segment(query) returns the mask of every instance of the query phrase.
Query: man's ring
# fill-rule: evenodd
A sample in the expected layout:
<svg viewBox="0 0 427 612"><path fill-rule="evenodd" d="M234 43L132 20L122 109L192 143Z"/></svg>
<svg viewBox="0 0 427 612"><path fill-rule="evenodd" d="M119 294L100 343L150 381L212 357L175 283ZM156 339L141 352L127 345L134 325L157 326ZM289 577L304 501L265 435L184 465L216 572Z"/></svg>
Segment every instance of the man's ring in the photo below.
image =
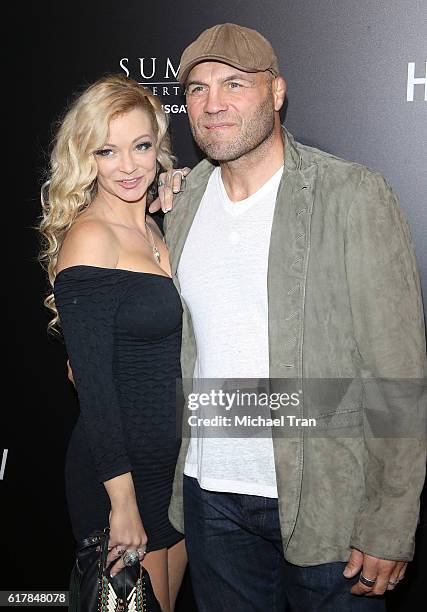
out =
<svg viewBox="0 0 427 612"><path fill-rule="evenodd" d="M376 582L376 579L371 579L367 578L362 574L364 573L360 573L359 581L364 585L371 588Z"/></svg>
<svg viewBox="0 0 427 612"><path fill-rule="evenodd" d="M389 580L388 583L389 584L393 586L396 586L399 582L399 580Z"/></svg>
<svg viewBox="0 0 427 612"><path fill-rule="evenodd" d="M138 562L139 562L139 555L137 551L133 549L127 549L122 556L122 559L125 566L131 566Z"/></svg>
<svg viewBox="0 0 427 612"><path fill-rule="evenodd" d="M164 182L160 179L158 181L158 187L162 187L164 186Z"/></svg>
<svg viewBox="0 0 427 612"><path fill-rule="evenodd" d="M139 555L139 559L141 560L145 557L147 550L146 552L146 548L144 549L137 549L137 551Z"/></svg>

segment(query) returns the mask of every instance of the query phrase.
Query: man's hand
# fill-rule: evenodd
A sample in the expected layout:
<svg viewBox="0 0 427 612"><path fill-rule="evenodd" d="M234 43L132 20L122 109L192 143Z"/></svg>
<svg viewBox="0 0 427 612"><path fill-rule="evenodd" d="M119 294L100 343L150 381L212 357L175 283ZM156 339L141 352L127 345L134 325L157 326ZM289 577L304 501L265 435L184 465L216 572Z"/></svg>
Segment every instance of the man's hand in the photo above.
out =
<svg viewBox="0 0 427 612"><path fill-rule="evenodd" d="M158 191L159 197L150 204L149 211L151 213L157 212L161 208L164 213L169 212L173 207L173 195L184 190L185 186L185 178L192 169L185 167L181 169L172 169L159 175L158 186Z"/></svg>
<svg viewBox="0 0 427 612"><path fill-rule="evenodd" d="M395 587L404 576L407 566L407 562L380 559L363 553L353 548L348 562L344 571L344 576L348 578L352 578L360 572L362 579L366 579L367 585L360 581L351 588L351 593L357 595L363 595L367 596L382 595L387 590L393 590ZM375 581L371 585L369 581Z"/></svg>
<svg viewBox="0 0 427 612"><path fill-rule="evenodd" d="M73 384L75 387L75 382L74 380L73 373L69 360L67 360L67 374L68 378Z"/></svg>

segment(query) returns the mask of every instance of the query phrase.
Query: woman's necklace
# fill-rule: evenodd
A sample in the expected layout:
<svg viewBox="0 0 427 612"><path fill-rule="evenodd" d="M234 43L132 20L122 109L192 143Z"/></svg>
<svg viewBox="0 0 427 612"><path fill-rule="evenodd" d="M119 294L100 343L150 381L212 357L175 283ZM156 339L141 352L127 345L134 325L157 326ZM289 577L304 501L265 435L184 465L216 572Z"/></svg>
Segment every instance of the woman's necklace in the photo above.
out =
<svg viewBox="0 0 427 612"><path fill-rule="evenodd" d="M150 235L152 244L150 245L152 249L153 255L157 263L160 265L161 259L160 253L156 246L154 238L151 229L145 221L145 226L148 231ZM144 238L145 238L142 234L140 235Z"/></svg>
<svg viewBox="0 0 427 612"><path fill-rule="evenodd" d="M151 243L147 238L139 229L133 226L129 226L120 221L111 206L109 207L115 217L119 222L120 225L128 229L136 231L144 240L148 245L152 251L154 259L159 266L161 261L161 256L159 251L157 248L151 229L148 225L146 221L144 221L145 227L150 236Z"/></svg>
<svg viewBox="0 0 427 612"><path fill-rule="evenodd" d="M152 251L155 261L160 265L161 260L161 256L159 251L157 248L151 229L145 221L145 227L150 236L151 242L144 235L139 229L131 226L126 225L122 223L121 225L129 229L136 231L144 240L148 245Z"/></svg>

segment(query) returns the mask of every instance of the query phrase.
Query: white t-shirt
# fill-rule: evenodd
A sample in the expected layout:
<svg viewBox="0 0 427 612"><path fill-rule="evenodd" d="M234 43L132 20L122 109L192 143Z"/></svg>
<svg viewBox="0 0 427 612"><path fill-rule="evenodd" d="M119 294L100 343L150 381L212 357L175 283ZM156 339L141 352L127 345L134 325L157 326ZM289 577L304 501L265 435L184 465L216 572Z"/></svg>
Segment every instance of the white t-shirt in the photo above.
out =
<svg viewBox="0 0 427 612"><path fill-rule="evenodd" d="M219 167L213 171L184 246L177 273L183 297L190 311L197 347L197 357L194 373L194 379L269 378L269 370L267 272L271 229L277 192L283 170L283 165L259 190L244 200L231 202L223 184ZM195 428L191 428L191 437L184 470L185 474L197 478L201 487L209 490L277 497L276 477L271 432L270 437L228 438L214 438L200 435Z"/></svg>

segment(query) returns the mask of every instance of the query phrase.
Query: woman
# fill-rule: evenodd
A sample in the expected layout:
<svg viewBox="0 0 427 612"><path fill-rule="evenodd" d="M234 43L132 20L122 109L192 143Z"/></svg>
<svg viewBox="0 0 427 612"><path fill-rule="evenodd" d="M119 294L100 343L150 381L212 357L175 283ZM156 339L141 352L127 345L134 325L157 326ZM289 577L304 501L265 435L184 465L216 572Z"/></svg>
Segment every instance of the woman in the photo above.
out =
<svg viewBox="0 0 427 612"><path fill-rule="evenodd" d="M171 278L167 250L157 225L146 213L159 170L171 170L173 161L167 129L167 120L158 99L131 79L115 75L105 77L93 84L75 101L58 130L51 159L51 177L46 185L40 229L46 241L40 258L46 263L53 292L44 302L55 315L48 327L61 326L80 402L80 416L71 437L66 460L66 494L75 538L78 542L95 530L110 526L110 552L107 562L117 558L111 573L116 574L125 566L122 556L126 551L137 552L143 566L148 570L156 596L165 612L173 609L187 561L183 536L174 529L167 516L176 460L180 444L175 425L176 380L180 375L181 303Z"/></svg>

